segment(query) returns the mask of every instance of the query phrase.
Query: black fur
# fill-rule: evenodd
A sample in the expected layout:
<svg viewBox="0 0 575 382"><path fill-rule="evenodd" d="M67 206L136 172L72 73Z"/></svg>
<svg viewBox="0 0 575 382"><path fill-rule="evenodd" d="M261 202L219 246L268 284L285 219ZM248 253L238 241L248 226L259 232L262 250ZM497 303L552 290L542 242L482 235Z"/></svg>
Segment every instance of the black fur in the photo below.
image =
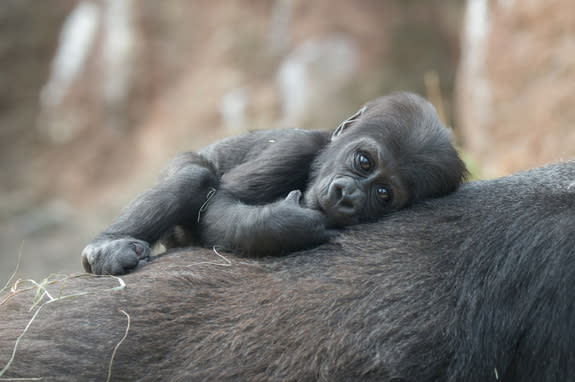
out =
<svg viewBox="0 0 575 382"><path fill-rule="evenodd" d="M127 318L119 310L129 313L132 322L126 340L119 347L112 366L112 381L418 381L505 381L538 382L575 380L575 302L572 291L575 281L575 161L549 166L495 180L468 183L447 197L424 201L378 222L349 227L337 239L313 249L286 256L252 260L225 254L230 264L209 249L172 252L124 277L127 287L121 291L96 293L46 305L23 337L11 367L3 377L43 377L43 381L105 380L112 352L127 328ZM0 306L0 367L4 366L28 320L35 290L19 294ZM63 293L103 290L118 283L112 279L89 277L67 281ZM54 285L52 295L56 297L62 285Z"/></svg>
<svg viewBox="0 0 575 382"><path fill-rule="evenodd" d="M115 222L83 250L84 270L98 274L122 274L150 255L150 245L160 240L168 248L195 244L229 250L251 256L275 255L313 246L326 242L333 234L333 229L374 219L425 198L444 195L455 190L466 175L465 167L451 143L449 131L441 124L433 107L421 97L407 93L399 93L370 102L334 132L291 129L259 131L222 140L196 153L185 153L175 158L165 171L159 183L130 205Z"/></svg>

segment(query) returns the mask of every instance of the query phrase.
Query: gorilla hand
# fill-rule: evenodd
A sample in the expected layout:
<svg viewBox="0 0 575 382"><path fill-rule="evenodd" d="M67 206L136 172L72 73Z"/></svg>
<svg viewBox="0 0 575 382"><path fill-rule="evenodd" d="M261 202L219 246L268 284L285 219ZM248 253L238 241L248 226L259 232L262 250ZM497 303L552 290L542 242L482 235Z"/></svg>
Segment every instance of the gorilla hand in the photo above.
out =
<svg viewBox="0 0 575 382"><path fill-rule="evenodd" d="M120 275L125 273L130 269L134 268L142 261L148 260L151 252L150 246L147 242L127 237L129 238L98 238L84 248L82 255L82 264L85 271L99 275L109 274L110 275Z"/></svg>

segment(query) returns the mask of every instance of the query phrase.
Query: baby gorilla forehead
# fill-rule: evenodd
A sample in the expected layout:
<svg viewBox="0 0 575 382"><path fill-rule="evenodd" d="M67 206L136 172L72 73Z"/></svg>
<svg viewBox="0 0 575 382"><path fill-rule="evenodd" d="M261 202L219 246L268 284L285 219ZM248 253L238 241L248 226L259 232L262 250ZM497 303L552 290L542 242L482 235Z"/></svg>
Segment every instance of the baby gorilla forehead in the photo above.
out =
<svg viewBox="0 0 575 382"><path fill-rule="evenodd" d="M398 124L406 123L408 125L414 124L416 120L421 120L438 119L436 111L432 104L422 97L416 94L402 92L382 97L368 103L363 109L362 118L367 119L373 119L384 118L389 120Z"/></svg>

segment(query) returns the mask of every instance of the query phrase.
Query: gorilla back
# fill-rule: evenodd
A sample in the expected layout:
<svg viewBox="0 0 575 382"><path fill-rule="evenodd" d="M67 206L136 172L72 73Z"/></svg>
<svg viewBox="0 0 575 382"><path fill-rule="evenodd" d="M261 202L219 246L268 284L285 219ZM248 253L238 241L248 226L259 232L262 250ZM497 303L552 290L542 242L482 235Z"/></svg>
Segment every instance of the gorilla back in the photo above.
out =
<svg viewBox="0 0 575 382"><path fill-rule="evenodd" d="M83 380L105 380L110 366L111 380L324 381L562 381L575 380L575 301L572 296L575 269L575 162L553 165L494 180L469 183L447 197L426 201L398 212L380 222L351 226L334 241L313 249L278 258L247 259L225 254L226 259L209 250L174 251L122 278L128 286L120 291L105 291L113 280L88 276L67 281L63 293L98 292L45 305L16 348L14 360L3 377L43 377L43 381L68 380L71 375ZM0 305L0 367L4 367L33 312L29 312L35 290L15 295Z"/></svg>

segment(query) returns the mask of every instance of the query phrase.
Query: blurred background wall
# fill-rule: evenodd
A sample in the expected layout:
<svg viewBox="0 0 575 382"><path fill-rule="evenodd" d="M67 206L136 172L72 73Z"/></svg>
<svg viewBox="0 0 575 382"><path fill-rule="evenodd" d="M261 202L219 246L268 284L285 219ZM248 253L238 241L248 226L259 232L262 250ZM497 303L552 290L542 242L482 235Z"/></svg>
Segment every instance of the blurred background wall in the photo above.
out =
<svg viewBox="0 0 575 382"><path fill-rule="evenodd" d="M367 100L397 90L410 90L424 95L434 103L445 123L453 128L458 143L477 177L493 177L575 156L575 3L568 0L529 1L505 0L356 0L239 0L223 1L193 0L52 0L48 3L33 0L1 0L0 13L0 280L8 280L21 253L21 274L42 278L53 272L81 271L79 256L84 245L109 223L123 205L152 183L167 158L180 151L197 149L219 138L253 129L284 127L333 128Z"/></svg>

